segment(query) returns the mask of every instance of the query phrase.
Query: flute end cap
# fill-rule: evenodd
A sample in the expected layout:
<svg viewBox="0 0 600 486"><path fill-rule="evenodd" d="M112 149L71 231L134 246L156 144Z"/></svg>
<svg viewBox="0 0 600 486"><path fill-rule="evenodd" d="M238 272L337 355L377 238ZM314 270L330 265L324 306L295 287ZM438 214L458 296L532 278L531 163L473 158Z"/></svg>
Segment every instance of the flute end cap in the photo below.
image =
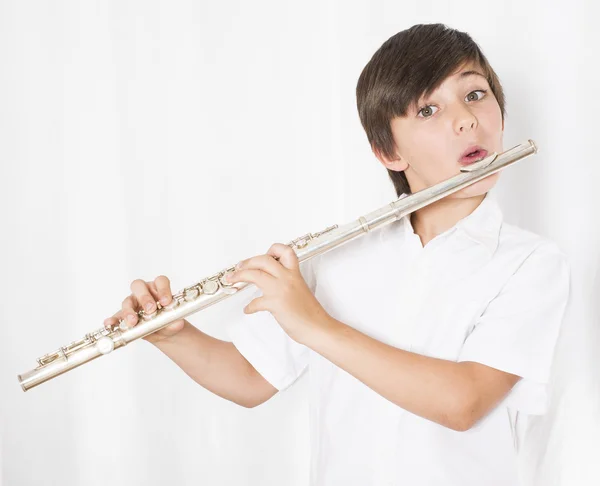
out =
<svg viewBox="0 0 600 486"><path fill-rule="evenodd" d="M21 375L17 375L17 378L20 385L23 391L26 392L27 390L27 389L24 385Z"/></svg>
<svg viewBox="0 0 600 486"><path fill-rule="evenodd" d="M538 148L535 142L533 141L535 140L529 139L529 142L533 148L535 154L536 153L538 152Z"/></svg>

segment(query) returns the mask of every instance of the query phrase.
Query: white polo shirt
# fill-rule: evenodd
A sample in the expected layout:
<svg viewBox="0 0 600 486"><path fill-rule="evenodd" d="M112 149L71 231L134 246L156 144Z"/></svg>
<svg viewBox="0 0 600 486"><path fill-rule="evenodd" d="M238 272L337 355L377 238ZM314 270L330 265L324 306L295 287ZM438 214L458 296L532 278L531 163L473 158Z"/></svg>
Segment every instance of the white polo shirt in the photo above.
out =
<svg viewBox="0 0 600 486"><path fill-rule="evenodd" d="M503 222L502 211L489 193L475 211L423 247L408 216L301 264L302 273L318 300L332 317L382 342L404 350L452 361L475 361L522 377L506 399L467 432L456 432L400 408L312 350L290 339L268 311L245 315L241 309L228 327L230 338L243 355L277 390L285 390L306 370L310 378L311 486L378 486L389 485L426 486L518 486L517 452L528 414L543 414L547 406L546 390L554 348L569 295L570 271L566 257L552 241ZM262 293L257 289L246 291L243 306Z"/></svg>

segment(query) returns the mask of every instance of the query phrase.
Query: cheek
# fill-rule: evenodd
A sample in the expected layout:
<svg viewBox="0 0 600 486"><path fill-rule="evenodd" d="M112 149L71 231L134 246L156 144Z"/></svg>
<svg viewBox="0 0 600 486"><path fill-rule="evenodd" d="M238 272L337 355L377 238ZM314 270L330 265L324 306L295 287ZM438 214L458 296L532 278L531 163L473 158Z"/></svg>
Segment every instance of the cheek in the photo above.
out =
<svg viewBox="0 0 600 486"><path fill-rule="evenodd" d="M406 120L402 120L402 122L392 123L392 131L395 142L402 156L416 163L420 160L430 160L440 150L444 148L440 143L443 138L433 123L411 123Z"/></svg>
<svg viewBox="0 0 600 486"><path fill-rule="evenodd" d="M409 160L416 171L430 183L438 182L454 175L456 172L455 148L446 142L448 138L433 130L423 133L417 133L415 137L411 142L411 150L408 154Z"/></svg>
<svg viewBox="0 0 600 486"><path fill-rule="evenodd" d="M502 133L502 117L500 108L497 102L494 100L493 104L486 106L484 111L478 115L479 120L480 118L480 123L485 130L490 132L490 134L494 133L501 137Z"/></svg>

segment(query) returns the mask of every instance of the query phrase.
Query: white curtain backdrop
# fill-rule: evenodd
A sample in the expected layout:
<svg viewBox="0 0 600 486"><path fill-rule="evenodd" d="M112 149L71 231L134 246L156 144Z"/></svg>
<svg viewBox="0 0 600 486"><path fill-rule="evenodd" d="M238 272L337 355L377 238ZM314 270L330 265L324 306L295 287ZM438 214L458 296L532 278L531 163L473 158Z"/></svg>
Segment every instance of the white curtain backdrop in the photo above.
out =
<svg viewBox="0 0 600 486"><path fill-rule="evenodd" d="M306 377L258 408L243 409L201 388L153 346L141 340L23 394L15 376L36 367L34 359L103 326L101 321L119 309L133 279L168 275L176 291L244 258L266 252L269 246L333 224L348 222L395 199L387 174L370 151L356 111L355 88L359 73L378 47L390 36L417 23L442 23L469 32L482 48L503 83L507 98L505 150L531 137L539 146L539 154L504 172L495 191L507 221L555 240L569 254L573 273L572 300L557 350L550 414L534 421L521 467L530 485L600 485L600 332L600 239L597 136L599 125L598 4L592 0L487 2L426 0L349 2L340 0L275 1L81 1L0 0L0 222L1 325L0 330L0 481L3 486L299 485L308 485L309 445ZM217 338L228 340L225 318L233 299L190 317L191 323Z"/></svg>

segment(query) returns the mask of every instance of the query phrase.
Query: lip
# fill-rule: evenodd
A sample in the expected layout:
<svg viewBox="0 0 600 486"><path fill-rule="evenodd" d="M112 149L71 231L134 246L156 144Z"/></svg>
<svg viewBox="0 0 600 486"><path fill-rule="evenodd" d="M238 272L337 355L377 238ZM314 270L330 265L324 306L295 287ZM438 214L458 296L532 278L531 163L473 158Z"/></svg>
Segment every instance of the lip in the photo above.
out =
<svg viewBox="0 0 600 486"><path fill-rule="evenodd" d="M488 152L479 145L473 145L466 149L461 155L458 162L462 165L468 165L480 160L481 160L487 156ZM479 151L476 157L468 157L467 155L474 152Z"/></svg>

